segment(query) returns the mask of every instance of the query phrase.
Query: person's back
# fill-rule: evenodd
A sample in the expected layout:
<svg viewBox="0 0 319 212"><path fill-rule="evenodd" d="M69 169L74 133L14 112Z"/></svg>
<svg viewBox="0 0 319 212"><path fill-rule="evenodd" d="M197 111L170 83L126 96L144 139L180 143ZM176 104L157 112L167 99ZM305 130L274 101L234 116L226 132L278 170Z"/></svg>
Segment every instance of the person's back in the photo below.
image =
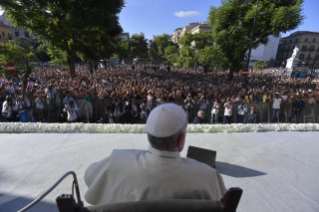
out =
<svg viewBox="0 0 319 212"><path fill-rule="evenodd" d="M191 159L181 158L180 153L184 147L186 134L187 122L186 114L182 108L174 104L162 104L154 109L149 115L146 126L148 140L151 146L148 150L114 150L110 156L99 162L95 163L88 167L84 176L88 189L85 198L87 202L94 205L121 202L148 200L171 199L206 199L219 201L226 192L220 175L215 169L203 163Z"/></svg>
<svg viewBox="0 0 319 212"><path fill-rule="evenodd" d="M204 199L219 200L225 194L225 189L221 178L217 171L204 163L198 162L192 159L181 158L178 152L162 152L150 147L149 151L141 150L113 150L111 156L99 162L92 164L87 170L85 174L85 181L89 188L85 196L87 202L94 205L98 204L133 201L167 199ZM97 175L99 177L96 181Z"/></svg>

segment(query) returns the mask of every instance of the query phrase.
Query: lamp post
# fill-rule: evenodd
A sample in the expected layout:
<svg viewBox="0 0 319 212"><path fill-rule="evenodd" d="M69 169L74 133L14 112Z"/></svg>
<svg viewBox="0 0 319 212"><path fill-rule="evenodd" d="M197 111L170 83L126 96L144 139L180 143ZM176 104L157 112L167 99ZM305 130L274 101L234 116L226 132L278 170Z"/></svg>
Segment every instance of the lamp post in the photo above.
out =
<svg viewBox="0 0 319 212"><path fill-rule="evenodd" d="M246 67L249 69L250 58L251 56L251 52L253 41L254 34L253 30L256 22L257 16L258 7L259 3L259 0L257 0L257 2L255 14L253 24L251 36L250 45L248 54L247 63Z"/></svg>

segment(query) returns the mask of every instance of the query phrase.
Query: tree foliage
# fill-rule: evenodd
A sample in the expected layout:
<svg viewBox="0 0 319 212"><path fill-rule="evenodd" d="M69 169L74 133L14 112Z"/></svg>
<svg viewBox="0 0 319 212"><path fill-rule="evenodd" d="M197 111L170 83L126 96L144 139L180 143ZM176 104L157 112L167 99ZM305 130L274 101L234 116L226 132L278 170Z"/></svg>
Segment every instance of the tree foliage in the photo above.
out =
<svg viewBox="0 0 319 212"><path fill-rule="evenodd" d="M196 56L200 51L200 50L212 45L213 41L212 33L210 32L205 31L201 31L198 33L192 34L188 32L187 31L181 39L180 39L179 43L181 46L179 57L179 62L185 66L185 67L192 68L196 65L197 61Z"/></svg>
<svg viewBox="0 0 319 212"><path fill-rule="evenodd" d="M178 47L175 45L171 45L173 46L167 46L164 51L164 56L167 61L167 64L172 65L176 63L178 63Z"/></svg>
<svg viewBox="0 0 319 212"><path fill-rule="evenodd" d="M131 51L130 46L130 44L128 40L126 39L121 38L116 40L116 57L118 61L122 61L123 60L129 56Z"/></svg>
<svg viewBox="0 0 319 212"><path fill-rule="evenodd" d="M302 22L305 17L302 14L302 5L305 0L263 0L259 2L257 17L257 21L253 29L253 23L256 7L257 0L223 0L221 6L217 8L212 6L210 12L208 19L213 26L213 36L216 43L219 47L223 56L227 58L229 66L227 67L230 69L228 79L232 81L233 73L238 71L243 67L242 62L245 58L246 53L250 45L250 37L253 30L253 35L254 33L252 47L256 48L261 44L267 44L268 40L268 36L273 35L276 37L283 33L296 29Z"/></svg>
<svg viewBox="0 0 319 212"><path fill-rule="evenodd" d="M260 60L256 61L253 68L255 69L253 70L261 70L267 68L268 68L268 62L263 60Z"/></svg>
<svg viewBox="0 0 319 212"><path fill-rule="evenodd" d="M142 32L139 34L133 34L131 38L130 47L131 45L132 56L136 58L147 58L148 56L148 41L145 37L144 33Z"/></svg>
<svg viewBox="0 0 319 212"><path fill-rule="evenodd" d="M160 58L160 59L164 59L165 57L165 49L166 47L176 45L170 40L171 36L169 35L164 33L163 35L154 36L153 42L154 41L156 43L157 47L157 53Z"/></svg>
<svg viewBox="0 0 319 212"><path fill-rule="evenodd" d="M6 63L10 61L14 63L16 69L16 73L19 73L24 74L24 83L23 94L24 94L26 90L27 82L29 76L32 72L33 71L33 67L29 62L35 59L36 59L36 57L33 52L28 52L23 48L16 45L13 41L11 41L4 43L0 42L0 72L4 73L8 75L6 69Z"/></svg>
<svg viewBox="0 0 319 212"><path fill-rule="evenodd" d="M153 41L155 40L150 40L149 43L149 56L152 60L159 61L160 59L160 57L158 53L158 47L156 43L156 42Z"/></svg>
<svg viewBox="0 0 319 212"><path fill-rule="evenodd" d="M14 26L28 28L39 39L48 42L55 51L61 51L56 55L65 55L70 69L70 74L73 79L75 76L75 68L74 64L77 52L81 52L85 57L89 58L94 49L99 45L103 45L104 36L111 36L118 35L122 30L119 24L119 19L117 15L124 6L124 0L93 0L89 1L79 0L63 0L65 1L53 0L46 1L40 0L26 0L22 1L14 0L2 0L0 4L6 12L9 19Z"/></svg>

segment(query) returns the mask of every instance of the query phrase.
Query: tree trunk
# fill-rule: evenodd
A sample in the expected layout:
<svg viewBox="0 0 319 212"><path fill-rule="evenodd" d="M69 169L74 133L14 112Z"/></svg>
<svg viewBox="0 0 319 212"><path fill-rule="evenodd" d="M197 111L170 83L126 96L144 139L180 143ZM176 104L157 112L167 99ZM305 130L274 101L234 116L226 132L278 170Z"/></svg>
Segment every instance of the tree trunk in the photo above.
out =
<svg viewBox="0 0 319 212"><path fill-rule="evenodd" d="M236 64L234 63L232 63L232 64L229 71L228 77L228 81L232 81L233 77L233 72L234 74Z"/></svg>
<svg viewBox="0 0 319 212"><path fill-rule="evenodd" d="M91 61L90 60L89 65L90 74L93 75L94 71L93 70L93 65Z"/></svg>
<svg viewBox="0 0 319 212"><path fill-rule="evenodd" d="M69 59L69 63L70 75L73 80L76 76L75 69L75 67L74 60L75 56L74 52L70 51L69 53L68 51Z"/></svg>

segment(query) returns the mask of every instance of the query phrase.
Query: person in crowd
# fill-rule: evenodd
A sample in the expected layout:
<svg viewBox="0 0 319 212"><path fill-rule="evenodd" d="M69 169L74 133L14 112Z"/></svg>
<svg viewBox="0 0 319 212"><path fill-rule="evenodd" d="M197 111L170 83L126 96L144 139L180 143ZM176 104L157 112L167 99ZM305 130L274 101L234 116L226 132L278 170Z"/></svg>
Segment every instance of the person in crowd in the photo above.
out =
<svg viewBox="0 0 319 212"><path fill-rule="evenodd" d="M137 103L135 98L134 97L131 101L131 103L129 103L128 108L128 110L132 113L133 117L133 122L131 123L137 123L140 117L141 109L139 104Z"/></svg>
<svg viewBox="0 0 319 212"><path fill-rule="evenodd" d="M206 96L202 95L201 96L197 103L199 106L199 110L202 110L206 115L206 111L209 104L209 101L204 97Z"/></svg>
<svg viewBox="0 0 319 212"><path fill-rule="evenodd" d="M246 106L245 102L243 102L237 107L236 122L239 123L243 123L244 121L245 112L246 114L248 110L247 109L247 104Z"/></svg>
<svg viewBox="0 0 319 212"><path fill-rule="evenodd" d="M68 123L77 122L79 118L79 116L75 108L75 105L73 101L69 101L71 102L66 103L66 107L63 109L66 113L67 111L67 119Z"/></svg>
<svg viewBox="0 0 319 212"><path fill-rule="evenodd" d="M295 115L296 115L296 123L299 123L300 115L305 106L305 102L298 96L297 96L295 101L293 101L291 114L290 117L289 122L290 124L292 120Z"/></svg>
<svg viewBox="0 0 319 212"><path fill-rule="evenodd" d="M66 107L66 103L73 102L73 104L76 110L78 110L77 104L76 103L74 99L71 95L71 91L69 90L68 89L65 93L66 96L65 97L63 100L63 103Z"/></svg>
<svg viewBox="0 0 319 212"><path fill-rule="evenodd" d="M184 108L186 112L189 119L190 120L192 119L194 111L195 100L192 98L191 93L188 93L188 94L184 101Z"/></svg>
<svg viewBox="0 0 319 212"><path fill-rule="evenodd" d="M44 90L45 93L47 97L47 103L50 110L54 110L55 108L55 99L56 89L57 88L53 87L52 83L49 83L48 87Z"/></svg>
<svg viewBox="0 0 319 212"><path fill-rule="evenodd" d="M219 120L218 121L219 117L219 112L221 108L221 104L218 98L217 97L214 101L214 103L212 107L211 114L211 122L209 123L213 124L217 124Z"/></svg>
<svg viewBox="0 0 319 212"><path fill-rule="evenodd" d="M88 92L85 92L84 100L86 117L86 122L89 123L93 116L93 112L92 99L94 98L94 94L90 91L86 91Z"/></svg>
<svg viewBox="0 0 319 212"><path fill-rule="evenodd" d="M180 106L170 103L160 105L152 110L148 118L146 125L147 136L150 146L148 150L113 150L110 156L89 166L85 172L84 179L88 189L85 195L85 200L92 205L147 200L172 199L205 199L218 201L222 198L226 191L222 178L217 170L205 164L189 158L181 158L180 153L184 147L186 138L187 120L186 114Z"/></svg>
<svg viewBox="0 0 319 212"><path fill-rule="evenodd" d="M204 111L200 110L199 110L197 114L198 115L194 117L193 124L203 124L204 123L204 119L205 115Z"/></svg>
<svg viewBox="0 0 319 212"><path fill-rule="evenodd" d="M120 119L120 123L125 124L125 123L127 124L131 124L135 123L135 118L133 114L133 111L131 111L129 106L125 106L124 109L124 113L120 116L119 121Z"/></svg>
<svg viewBox="0 0 319 212"><path fill-rule="evenodd" d="M224 124L228 123L229 124L231 123L231 119L232 115L233 104L230 100L230 98L227 98L227 100L225 104L224 105L225 108L224 113L224 118L223 122Z"/></svg>
<svg viewBox="0 0 319 212"><path fill-rule="evenodd" d="M146 100L144 100L140 106L141 113L140 114L140 119L145 122L144 123L146 122L148 116L146 104Z"/></svg>
<svg viewBox="0 0 319 212"><path fill-rule="evenodd" d="M41 93L39 92L38 91L38 96L35 100L36 105L37 117L38 121L44 122L45 121L44 118L44 99Z"/></svg>
<svg viewBox="0 0 319 212"><path fill-rule="evenodd" d="M258 115L254 106L252 106L250 111L247 115L244 123L258 123Z"/></svg>
<svg viewBox="0 0 319 212"><path fill-rule="evenodd" d="M9 122L15 120L14 113L14 111L18 108L14 105L13 101L9 95L5 98L7 99L3 102L1 114L4 119Z"/></svg>
<svg viewBox="0 0 319 212"><path fill-rule="evenodd" d="M278 92L276 92L275 98L274 96L272 100L273 104L272 109L271 122L274 122L274 120L277 120L279 115L280 107L282 102L282 98L279 95L281 94Z"/></svg>

